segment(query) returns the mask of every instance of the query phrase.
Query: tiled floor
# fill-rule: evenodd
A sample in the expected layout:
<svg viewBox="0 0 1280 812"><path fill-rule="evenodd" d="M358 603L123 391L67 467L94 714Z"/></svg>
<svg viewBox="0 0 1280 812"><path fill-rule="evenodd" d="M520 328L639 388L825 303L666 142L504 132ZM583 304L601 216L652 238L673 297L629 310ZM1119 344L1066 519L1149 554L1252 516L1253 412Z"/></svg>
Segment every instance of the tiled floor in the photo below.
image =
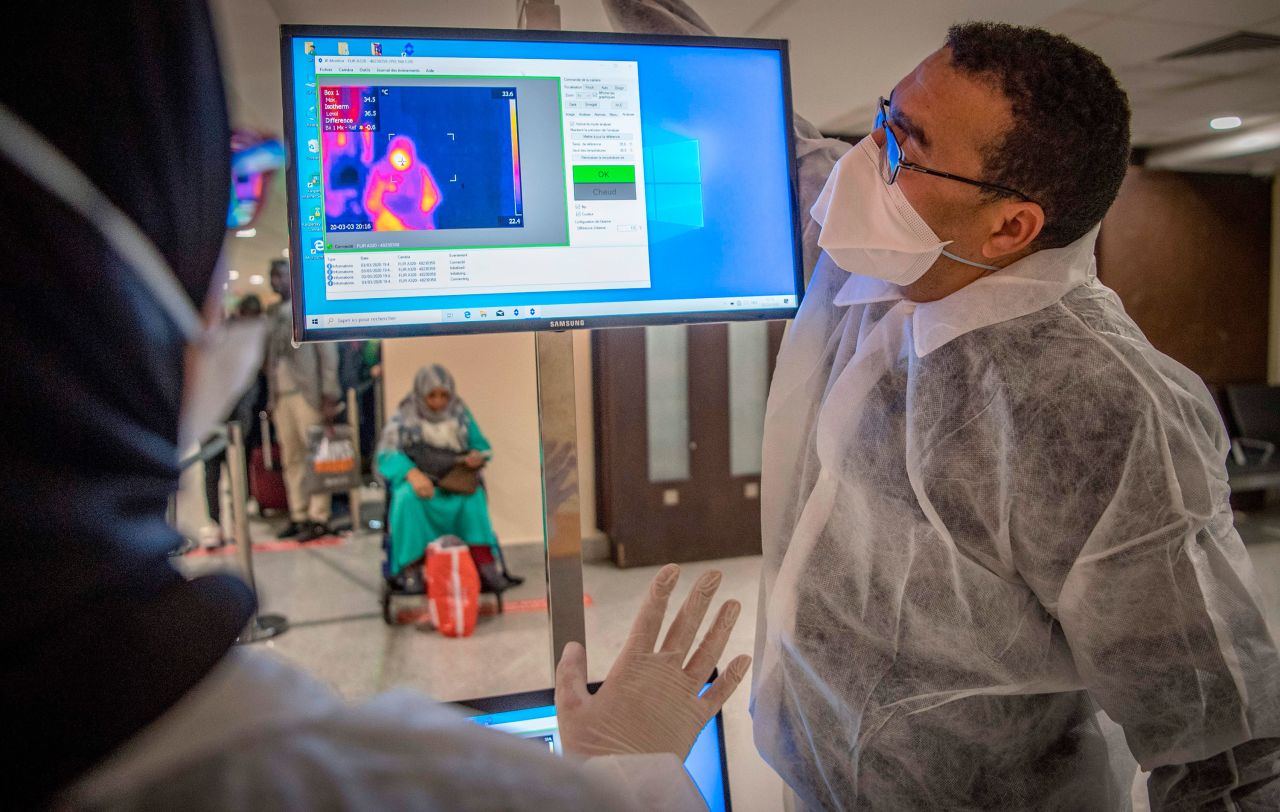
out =
<svg viewBox="0 0 1280 812"><path fill-rule="evenodd" d="M387 627L381 618L378 601L380 548L378 534L364 533L338 544L256 554L254 562L263 611L286 614L292 628L283 636L260 645L312 672L351 699L359 700L395 686L414 686L443 701L550 687L552 683L546 616L542 611L512 612L500 617L483 617L472 638L450 639L411 626ZM653 568L620 570L605 561L585 565L584 585L593 602L586 610L591 679L602 679L620 647ZM726 734L735 807L746 812L781 809L781 782L753 749L747 707L748 691L744 685L726 707ZM1239 518L1238 525L1253 558L1273 633L1280 635L1280 508ZM758 557L686 565L684 584L714 565L725 572L721 598L737 598L745 607L728 654L752 651L759 571ZM512 600L543 598L541 547L521 545L506 550L511 569L528 577L526 584L506 594ZM184 565L194 572L236 565L233 555L184 558ZM254 538L261 541L272 537L268 526L255 522Z"/></svg>
<svg viewBox="0 0 1280 812"><path fill-rule="evenodd" d="M380 545L378 534L365 532L332 546L304 546L294 550L256 553L253 563L263 612L285 614L291 629L274 640L257 644L308 670L352 700L365 699L391 687L412 686L445 701L552 687L553 683L547 617L542 610L511 612L502 616L482 616L472 637L452 640L412 626L387 627L382 619L378 600ZM602 680L622 644L644 591L656 568L618 569L605 561L584 567L584 589L593 601L586 611L590 679ZM781 782L754 750L747 707L749 685L742 686L725 709L726 740L735 808L747 812L780 809ZM759 575L758 556L685 565L681 584L691 584L698 574L714 566L725 572L719 599L737 598L745 607L726 656L752 651ZM541 546L521 545L505 548L510 568L528 579L525 584L505 594L509 601L545 598ZM184 558L184 566L192 573L236 565L234 555ZM253 537L259 541L272 538L270 527L254 522ZM407 597L398 604L409 609L416 601Z"/></svg>

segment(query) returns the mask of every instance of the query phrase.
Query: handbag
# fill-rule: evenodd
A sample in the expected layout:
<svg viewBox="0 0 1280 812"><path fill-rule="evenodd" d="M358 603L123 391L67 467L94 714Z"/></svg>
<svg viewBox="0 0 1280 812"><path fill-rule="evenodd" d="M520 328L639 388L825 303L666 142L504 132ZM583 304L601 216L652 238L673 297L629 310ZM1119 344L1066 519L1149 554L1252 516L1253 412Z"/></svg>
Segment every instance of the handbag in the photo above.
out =
<svg viewBox="0 0 1280 812"><path fill-rule="evenodd" d="M463 463L458 463L436 483L437 487L447 492L462 495L472 495L479 489L480 483L479 469L473 469Z"/></svg>
<svg viewBox="0 0 1280 812"><path fill-rule="evenodd" d="M307 466L303 481L303 490L309 496L353 490L360 487L361 479L352 436L352 429L348 426L339 425L331 427L314 426L307 429L308 441Z"/></svg>
<svg viewBox="0 0 1280 812"><path fill-rule="evenodd" d="M471 468L460 461L460 456L458 452L437 448L423 442L407 443L403 450L418 470L427 475L437 487L446 492L462 495L472 495L480 488L480 479L479 470Z"/></svg>

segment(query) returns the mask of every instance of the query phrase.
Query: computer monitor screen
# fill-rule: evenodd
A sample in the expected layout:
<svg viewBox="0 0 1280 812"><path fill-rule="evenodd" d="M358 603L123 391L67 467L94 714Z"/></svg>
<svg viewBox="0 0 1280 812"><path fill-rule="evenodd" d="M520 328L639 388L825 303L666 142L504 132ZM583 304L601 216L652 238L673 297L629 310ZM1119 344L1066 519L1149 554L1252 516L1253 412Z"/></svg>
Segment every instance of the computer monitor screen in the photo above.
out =
<svg viewBox="0 0 1280 812"><path fill-rule="evenodd" d="M553 691L545 690L471 700L458 703L471 717L473 722L527 739L540 740L552 752L560 754L561 750ZM684 764L685 768L711 812L727 812L731 810L721 714L717 714L702 730ZM593 691L599 684L591 684Z"/></svg>
<svg viewBox="0 0 1280 812"><path fill-rule="evenodd" d="M290 154L288 188L295 337L306 340L553 329L791 317L801 296L798 225L786 46L780 41L549 32L286 26L282 28L285 117Z"/></svg>

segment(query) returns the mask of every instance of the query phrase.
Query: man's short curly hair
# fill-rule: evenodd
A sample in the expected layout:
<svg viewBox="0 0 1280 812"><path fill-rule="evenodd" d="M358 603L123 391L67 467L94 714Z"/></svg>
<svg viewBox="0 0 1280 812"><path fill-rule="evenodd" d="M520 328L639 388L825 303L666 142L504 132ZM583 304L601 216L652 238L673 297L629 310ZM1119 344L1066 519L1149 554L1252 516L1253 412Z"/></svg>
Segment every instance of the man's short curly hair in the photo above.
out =
<svg viewBox="0 0 1280 812"><path fill-rule="evenodd" d="M1039 249L1061 247L1081 237L1103 218L1118 193L1130 157L1129 101L1110 70L1098 56L1064 37L1039 29L992 22L969 22L950 27L946 41L954 68L997 86L1012 104L1013 125L1006 135L984 152L984 180L1021 191L1044 207L1046 222L1034 245Z"/></svg>

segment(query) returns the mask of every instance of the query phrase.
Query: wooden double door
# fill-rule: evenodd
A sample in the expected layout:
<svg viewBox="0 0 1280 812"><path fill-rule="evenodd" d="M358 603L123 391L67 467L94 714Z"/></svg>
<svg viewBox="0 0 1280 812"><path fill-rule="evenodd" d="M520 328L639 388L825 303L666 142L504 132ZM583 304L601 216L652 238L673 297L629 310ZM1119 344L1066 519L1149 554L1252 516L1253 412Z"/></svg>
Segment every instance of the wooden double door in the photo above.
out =
<svg viewBox="0 0 1280 812"><path fill-rule="evenodd" d="M756 554L760 553L760 452L765 402L783 332L784 322L739 322L727 324L633 328L595 331L592 337L596 440L597 504L599 523L610 539L613 560L620 567L638 566Z"/></svg>

